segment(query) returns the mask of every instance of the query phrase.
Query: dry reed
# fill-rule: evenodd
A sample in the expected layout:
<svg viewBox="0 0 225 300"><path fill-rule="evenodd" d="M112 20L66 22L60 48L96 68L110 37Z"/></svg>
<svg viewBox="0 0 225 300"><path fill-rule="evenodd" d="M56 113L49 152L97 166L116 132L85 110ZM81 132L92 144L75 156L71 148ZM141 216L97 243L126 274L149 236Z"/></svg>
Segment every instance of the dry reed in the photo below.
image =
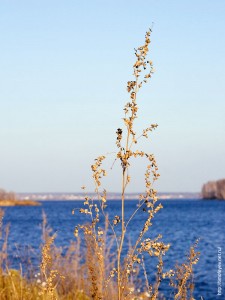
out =
<svg viewBox="0 0 225 300"><path fill-rule="evenodd" d="M135 50L136 59L133 68L133 80L127 82L127 88L129 100L124 109L123 128L118 128L116 132L116 143L117 149L116 160L120 161L122 181L121 186L121 208L114 217L107 215L107 207L111 205L107 198L107 191L101 187L101 179L108 174L103 167L106 156L102 155L96 158L94 164L91 166L97 200L88 196L84 186L84 208L74 209L73 214L80 213L89 216L91 222L84 224L78 224L74 230L75 241L72 242L64 254L64 248L58 247L54 243L56 236L47 225L47 217L43 213L43 225L42 236L43 240L42 253L42 258L39 272L33 280L28 280L22 276L22 271L8 270L7 265L7 246L9 227L3 229L2 222L4 212L0 209L0 237L3 241L0 256L0 299L19 299L23 300L30 299L50 300L57 299L69 299L85 300L90 299L101 300L164 299L159 291L163 279L170 278L170 286L174 289L174 300L193 299L194 284L193 279L193 265L197 263L200 254L195 251L196 245L191 247L187 262L176 266L175 270L164 271L164 264L163 257L171 246L164 243L160 234L151 239L148 234L153 222L153 218L162 208L162 204L158 202L158 198L154 183L159 178L158 167L154 155L135 148L140 138L145 138L157 128L158 124L151 124L138 135L135 130L134 125L138 115L137 95L144 84L152 77L154 70L152 61L147 59L150 44L151 28L146 32L144 44ZM145 177L145 192L139 196L138 206L129 217L125 208L125 197L127 188L132 182L129 170L131 163L131 158L144 158L147 162ZM139 211L147 213L147 217L142 218L143 222L140 227L140 231L135 241L126 242L130 232L130 224ZM145 260L146 255L153 257L157 260L155 281L148 277L148 266ZM137 282L143 289L137 290Z"/></svg>
<svg viewBox="0 0 225 300"><path fill-rule="evenodd" d="M90 224L76 226L75 231L75 237L83 235L86 242L87 261L90 271L89 279L91 284L91 290L90 295L92 299L116 299L120 300L129 299L133 299L138 296L135 291L134 278L135 271L142 266L147 290L148 299L154 300L159 298L159 288L163 280L168 277L169 278L176 274L180 280L187 277L187 273L176 270L163 271L164 266L163 257L169 249L170 245L163 242L160 234L153 239L146 236L152 224L153 219L156 213L162 208L162 204L158 202L157 190L153 187L155 181L159 178L158 168L155 157L152 153L147 153L136 148L140 138L147 137L159 126L156 124L151 124L138 135L135 130L134 125L138 113L137 96L143 85L147 83L154 73L153 62L147 59L147 55L149 51L151 28L146 32L144 44L135 50L136 61L133 66L133 73L134 79L127 82L127 91L129 95L129 100L124 109L123 128L118 128L116 132L116 143L117 149L116 160L120 160L122 177L121 190L121 210L112 219L106 218L105 208L111 204L107 200L107 193L105 189L101 189L101 180L107 173L103 165L107 155L102 155L96 158L94 163L91 167L98 201L95 201L85 193L85 200L84 204L86 208L80 208L80 213L90 216ZM132 181L129 171L131 163L131 158L138 158L138 157L147 159L147 163L145 175L145 193L139 195L138 208L129 216L126 215L125 206L125 194L128 186ZM108 238L103 229L98 229L101 217L111 231L117 251L114 257L115 264L110 271L106 272L105 267L106 265L104 253L104 248L108 241L101 237ZM129 235L129 225L135 216L139 211L146 211L147 215L136 240L127 251L125 245L125 237ZM157 272L155 282L149 283L149 279L147 273L144 258L146 254L156 257L158 261L156 266ZM117 295L112 296L107 293L108 286L113 286ZM189 265L189 270L192 274L193 270ZM190 260L192 259L193 251L190 255ZM104 282L108 283L105 285L101 284ZM193 287L189 285L189 290ZM177 288L176 284L172 286Z"/></svg>

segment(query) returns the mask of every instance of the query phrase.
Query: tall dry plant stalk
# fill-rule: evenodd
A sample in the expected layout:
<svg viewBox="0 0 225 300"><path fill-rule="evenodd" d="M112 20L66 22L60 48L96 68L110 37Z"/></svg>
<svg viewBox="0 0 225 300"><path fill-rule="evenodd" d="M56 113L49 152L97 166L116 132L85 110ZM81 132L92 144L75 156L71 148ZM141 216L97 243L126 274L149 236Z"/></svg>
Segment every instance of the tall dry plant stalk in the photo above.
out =
<svg viewBox="0 0 225 300"><path fill-rule="evenodd" d="M22 273L14 270L9 270L7 260L7 251L9 226L3 230L2 223L4 212L0 209L0 241L2 246L0 252L0 300L12 299L69 300L86 300L90 299L99 300L119 300L148 299L152 300L163 299L159 291L162 281L170 277L170 284L174 289L174 300L180 300L193 299L194 284L193 279L193 267L199 259L199 253L195 251L196 243L190 250L187 262L176 266L175 270L164 271L164 263L163 258L171 245L163 243L160 233L153 238L147 237L155 215L163 206L158 201L157 190L152 186L159 177L158 168L154 155L137 149L136 146L140 138L145 137L157 128L158 124L151 124L138 135L133 127L138 114L137 96L142 86L147 83L154 73L152 61L147 59L150 42L151 28L146 32L144 44L135 50L136 59L133 68L133 80L127 82L127 90L130 98L124 109L123 128L118 128L116 132L116 142L117 150L116 159L120 161L122 178L121 189L121 208L115 216L108 215L106 207L110 207L110 203L107 199L107 191L101 188L101 179L108 174L102 165L107 157L103 155L96 158L94 163L91 167L97 195L97 201L86 193L86 188L83 186L85 199L83 208L74 209L73 214L77 211L90 217L89 223L77 225L74 230L74 234L77 240L71 243L66 252L62 247L58 247L53 243L56 237L48 226L46 216L43 212L43 224L42 237L44 243L42 249L42 260L36 282L29 282L22 277ZM133 182L129 174L131 158L140 158L148 160L145 175L145 193L139 195L137 207L129 216L125 208L125 198L127 187ZM140 230L135 241L126 242L130 232L130 224L138 212L145 212L145 217L140 219ZM145 259L146 255L152 257L156 263L156 272L155 281L148 277L149 269ZM137 289L137 284L142 279L146 287L143 291ZM143 276L138 278L141 271Z"/></svg>
<svg viewBox="0 0 225 300"><path fill-rule="evenodd" d="M105 189L101 190L101 178L107 175L106 170L102 167L106 156L102 155L96 158L94 163L91 167L98 201L97 202L85 193L84 207L79 210L82 214L90 215L91 224L80 225L76 226L74 233L77 238L81 232L83 234L87 249L87 256L92 257L92 261L89 261L91 288L90 296L94 299L115 299L119 300L132 299L135 294L135 289L132 278L137 269L136 265L143 266L147 290L148 299L155 300L159 298L159 288L163 279L174 276L174 270L163 272L164 263L162 258L168 250L170 246L162 241L162 236L158 235L153 239L145 236L152 224L152 221L155 215L162 207L161 203L158 204L158 200L157 191L153 187L154 182L159 179L158 167L154 155L137 149L136 146L140 138L148 138L148 135L159 126L156 124L151 124L138 135L135 130L134 125L138 112L137 96L143 85L147 83L154 73L153 62L147 59L147 55L149 51L149 46L151 42L150 38L152 30L150 28L145 35L145 40L143 45L135 49L136 60L133 66L133 80L127 82L127 91L129 95L129 100L124 109L123 128L118 128L116 132L116 143L117 149L116 160L120 161L122 173L121 196L121 211L111 219L107 218L106 209L108 204L107 197L107 193ZM129 172L131 158L138 158L138 157L147 159L147 165L145 175L145 193L139 195L139 200L137 209L129 216L126 215L125 206L125 196L127 188L131 183L131 178ZM106 225L111 230L117 251L115 257L115 263L111 270L107 273L105 269L106 264L105 261L104 250L107 243L107 235L104 230L99 224L102 217ZM128 251L124 248L125 236L129 236L129 224L140 210L147 212L147 217L141 226L139 235ZM158 262L156 268L157 268L156 281L153 283L149 283L144 258L146 254L156 257ZM108 295L107 290L110 285L114 287L115 295Z"/></svg>

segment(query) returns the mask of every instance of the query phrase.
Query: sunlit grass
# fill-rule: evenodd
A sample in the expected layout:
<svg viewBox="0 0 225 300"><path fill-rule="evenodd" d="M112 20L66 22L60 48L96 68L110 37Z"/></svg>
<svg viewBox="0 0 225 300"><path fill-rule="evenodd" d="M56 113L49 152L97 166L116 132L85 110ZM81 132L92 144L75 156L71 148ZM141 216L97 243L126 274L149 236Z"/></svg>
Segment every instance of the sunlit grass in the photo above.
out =
<svg viewBox="0 0 225 300"><path fill-rule="evenodd" d="M110 203L107 199L107 192L102 186L102 177L108 176L104 166L107 155L101 155L96 158L91 168L94 181L97 200L95 200L86 193L86 188L83 186L85 202L83 207L74 209L73 214L82 214L90 218L88 223L78 224L74 229L75 240L70 245L65 253L53 243L57 237L48 226L45 214L43 214L43 233L42 258L39 271L33 278L25 278L20 271L8 270L7 251L7 239L10 229L1 230L3 242L0 257L0 282L1 292L0 299L91 299L114 300L149 299L153 300L164 299L160 289L162 282L165 281L170 284L174 298L178 300L193 299L194 286L193 277L193 267L198 261L199 253L195 251L196 245L191 248L187 261L173 269L167 269L164 262L164 257L169 249L171 244L165 244L160 233L154 237L150 237L149 233L153 224L154 217L163 207L158 198L157 191L154 187L155 181L159 179L158 167L154 154L146 152L137 148L139 139L148 137L159 125L150 123L139 135L135 129L135 122L138 117L138 108L137 97L142 86L150 80L154 72L153 62L147 58L150 44L151 28L146 33L143 45L135 49L135 61L133 65L133 80L127 81L127 90L129 99L123 110L124 114L123 123L116 131L116 144L117 150L115 159L121 166L121 191L121 208L111 219L108 215L106 208L110 209ZM144 175L145 189L137 201L137 208L128 216L125 207L126 188L133 183L129 171L132 158L146 159L146 170ZM143 213L139 223L139 233L135 241L129 241L131 230L130 224L137 213ZM152 258L156 263L154 281L146 261L146 257Z"/></svg>

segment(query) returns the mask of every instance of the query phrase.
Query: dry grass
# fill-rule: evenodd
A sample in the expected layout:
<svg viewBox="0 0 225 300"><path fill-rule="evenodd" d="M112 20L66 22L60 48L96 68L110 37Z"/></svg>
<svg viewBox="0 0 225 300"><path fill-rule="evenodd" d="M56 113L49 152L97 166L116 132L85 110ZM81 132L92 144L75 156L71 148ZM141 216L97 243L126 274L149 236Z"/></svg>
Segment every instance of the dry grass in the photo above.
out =
<svg viewBox="0 0 225 300"><path fill-rule="evenodd" d="M117 274L116 265L117 254L111 255L111 247L113 243L112 237L106 248L107 236L99 232L100 239L96 240L92 233L91 225L83 225L86 231L85 246L81 252L81 241L79 236L76 241L72 241L66 252L63 255L63 249L53 244L57 234L52 234L52 229L48 227L46 215L43 213L43 233L42 260L40 264L40 270L36 272L33 278L25 278L22 274L22 270L16 270L8 269L7 264L7 252L8 226L2 226L2 232L3 246L1 251L2 263L0 270L0 299L21 299L25 300L29 299L52 300L76 299L79 300L97 299L118 300ZM140 254L140 262L138 256L134 257L133 252L133 248L129 248L129 253L133 258L133 265L128 268L126 259L124 262L124 272L128 270L136 271L129 274L123 280L124 286L123 293L125 294L124 299L165 299L159 292L160 281L164 278L171 277L171 286L175 288L174 299L189 299L193 292L193 266L198 260L199 253L194 252L196 245L190 249L190 254L186 263L176 267L175 271L171 270L167 273L163 273L163 262L162 257L165 250L163 244L159 242L160 236L153 241L147 240L140 244L138 251L141 254L144 248L157 253L149 253L159 257L158 270L156 276L156 280L154 284L150 284L147 277L145 264L142 256ZM138 290L135 279L138 275L141 268L145 271L146 289L141 292ZM108 231L108 228L104 228L104 233Z"/></svg>
<svg viewBox="0 0 225 300"><path fill-rule="evenodd" d="M9 226L4 231L0 222L0 231L3 241L0 256L0 280L1 292L0 299L52 299L91 299L100 300L163 299L159 291L162 281L169 277L174 291L174 299L193 299L193 265L197 262L199 254L195 252L195 246L191 248L188 262L176 267L175 270L164 270L164 256L171 246L164 243L160 234L151 239L149 234L155 214L163 207L158 201L157 191L154 187L154 183L159 177L157 164L154 155L138 149L137 145L140 138L145 138L157 128L158 124L151 124L138 135L135 130L134 125L138 115L137 95L144 84L152 77L154 70L152 61L146 58L149 51L151 28L146 32L144 44L135 50L136 59L133 68L133 80L127 82L127 88L129 100L124 109L123 127L116 130L116 143L117 149L116 160L120 162L122 179L121 186L121 208L114 217L109 218L106 208L111 205L107 200L107 191L101 187L101 179L108 174L103 167L106 156L102 155L97 158L91 167L96 189L97 201L88 196L84 186L84 207L74 210L73 214L81 213L89 216L90 222L86 224L78 224L74 230L75 241L71 243L64 255L62 248L56 246L54 242L56 237L48 226L46 215L43 213L43 231L42 260L40 264L40 270L33 279L24 279L21 271L7 270L7 239L9 231ZM131 158L141 158L146 160L145 185L145 192L139 196L138 205L132 214L128 216L125 207L125 196L128 185L133 184L129 172ZM144 221L140 226L140 231L135 241L130 241L128 246L127 239L130 234L130 224L137 213L141 212L146 213L140 219ZM155 281L148 277L148 266L145 261L146 255L156 259L156 272ZM0 220L4 212L0 211ZM139 285L142 290L137 290Z"/></svg>
<svg viewBox="0 0 225 300"><path fill-rule="evenodd" d="M153 239L147 236L152 225L154 216L163 207L158 201L157 191L154 187L154 182L159 179L158 167L154 155L138 149L137 145L140 138L146 138L159 126L155 123L148 126L139 134L136 133L134 126L138 113L137 95L142 87L152 77L154 70L152 61L147 59L150 44L151 28L146 32L144 44L135 50L136 61L133 66L133 80L127 82L127 91L130 98L124 108L123 126L116 131L116 140L117 152L115 160L120 161L122 181L121 184L121 209L113 218L109 219L106 213L106 208L111 205L107 200L107 191L102 187L101 178L108 175L103 165L106 159L106 155L102 155L96 158L94 163L91 167L95 184L98 201L95 201L85 193L85 200L84 204L86 208L80 208L80 213L90 216L90 224L84 225L78 225L75 229L75 237L82 236L86 243L87 257L86 261L89 266L90 272L89 280L92 299L116 299L120 300L129 299L133 299L141 296L136 293L137 274L143 273L139 278L145 278L145 291L146 297L142 294L142 298L155 300L160 298L159 289L162 281L166 278L170 278L176 275L178 281L182 280L186 282L186 278L193 273L193 269L189 266L189 273L183 271L183 274L178 267L175 271L171 270L164 271L164 266L163 257L169 249L170 245L164 243L160 234ZM139 195L138 208L128 217L125 209L125 196L128 185L132 184L132 179L129 173L132 158L142 158L146 160L145 185L145 193ZM113 241L117 250L114 254L114 260L115 264L111 266L111 270L106 270L107 262L104 253L104 248L107 243L107 236L102 228L99 228L100 220L103 220L104 224L111 232ZM140 232L135 242L131 244L128 250L125 240L129 236L130 224L137 213L143 211L147 212L147 217L143 216L143 223L140 227ZM148 274L144 259L146 255L157 258L156 269L156 278L154 282L149 282ZM186 299L183 292L181 292L176 284L170 285L179 290L174 296L182 294L181 298L174 299ZM114 290L113 296L107 291L111 285ZM182 283L182 289L188 285ZM188 290L192 289L193 285L189 285ZM192 251L190 257L190 262L192 259ZM103 282L108 282L104 286ZM90 256L92 260L88 259Z"/></svg>

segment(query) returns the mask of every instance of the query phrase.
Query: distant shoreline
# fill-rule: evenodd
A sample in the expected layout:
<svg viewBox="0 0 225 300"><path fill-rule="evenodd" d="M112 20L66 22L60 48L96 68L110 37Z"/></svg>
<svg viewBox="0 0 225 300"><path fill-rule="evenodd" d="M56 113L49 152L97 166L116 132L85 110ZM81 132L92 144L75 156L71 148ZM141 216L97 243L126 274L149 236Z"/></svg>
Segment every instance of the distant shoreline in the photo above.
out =
<svg viewBox="0 0 225 300"><path fill-rule="evenodd" d="M21 206L38 206L42 204L38 202L33 200L0 200L0 207L4 207Z"/></svg>
<svg viewBox="0 0 225 300"><path fill-rule="evenodd" d="M65 201L63 200L70 201L80 201L84 200L84 196L85 197L83 193L18 193L17 196L20 199L26 201ZM200 193L160 193L158 194L159 200L181 199L179 200L186 199L201 199L201 197ZM121 198L121 194L119 193L108 193L107 196L107 200L120 200ZM125 196L127 200L136 200L138 199L140 194L138 193L129 193ZM96 194L94 193L87 193L90 198L92 198L96 199Z"/></svg>

